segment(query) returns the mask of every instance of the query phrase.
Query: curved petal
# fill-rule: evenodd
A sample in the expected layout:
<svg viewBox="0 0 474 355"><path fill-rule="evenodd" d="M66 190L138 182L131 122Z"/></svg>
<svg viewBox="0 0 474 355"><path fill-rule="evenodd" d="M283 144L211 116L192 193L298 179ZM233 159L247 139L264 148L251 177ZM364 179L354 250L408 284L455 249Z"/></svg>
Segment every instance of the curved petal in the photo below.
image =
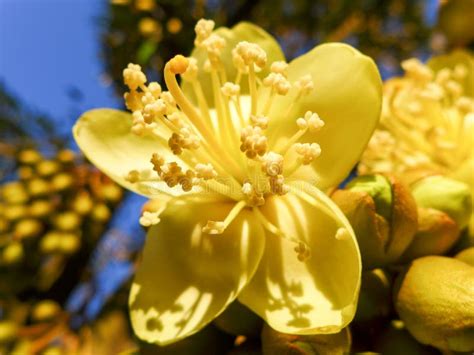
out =
<svg viewBox="0 0 474 355"><path fill-rule="evenodd" d="M347 176L358 160L369 140L377 124L381 110L382 98L382 85L380 75L374 62L368 57L363 55L355 49L347 45L339 43L331 43L318 46L311 51L289 63L288 74L291 83L306 75L311 74L314 82L314 91L295 102L292 110L288 114L288 109L295 95L289 95L280 98L272 107L270 115L270 126L268 130L273 142L278 144L282 143L297 131L296 119L303 116L309 110L317 113L326 124L319 133L306 133L302 140L309 142L316 142L320 144L322 152L312 165L317 179L317 186L323 190L329 187L335 186Z"/></svg>
<svg viewBox="0 0 474 355"><path fill-rule="evenodd" d="M169 151L165 137L161 138L152 135L138 136L131 133L132 118L130 114L126 112L112 109L94 109L83 114L73 128L73 134L76 142L87 158L103 172L116 182L125 188L151 198L164 194L173 196L185 193L179 188L171 189L164 182L142 183L132 184L124 179L130 170L147 171L152 172L150 160L153 153L158 153L164 156L172 155L172 161L178 161L183 168L187 166Z"/></svg>
<svg viewBox="0 0 474 355"><path fill-rule="evenodd" d="M130 295L130 308L132 325L139 338L149 342L155 342L162 345L170 343L195 333L222 312L228 304L232 302L254 273L263 253L264 245L264 232L259 222L250 211L244 209L221 235L202 234L201 229L208 220L222 220L232 207L232 203L202 203L186 201L173 199L161 216L161 222L149 230L142 260L133 283Z"/></svg>
<svg viewBox="0 0 474 355"><path fill-rule="evenodd" d="M237 71L233 64L232 57L232 50L240 41L246 41L258 44L267 54L267 62L270 63L277 61L285 60L284 55L279 45L271 35L261 28L249 22L241 22L230 29L226 27L220 27L214 32L223 37L226 41L226 45L222 52L221 59L224 64L227 78L233 81L237 74ZM195 48L190 55L197 59L200 70L198 75L198 79L203 89L206 98L210 106L213 106L213 100L212 87L210 75L202 70L205 60L207 60L207 54L205 50L200 48ZM190 99L196 100L192 87L189 83L184 82L182 86L184 91ZM248 82L244 80L240 83L241 87L241 94L248 94ZM261 79L269 74L269 65L268 67L257 74Z"/></svg>
<svg viewBox="0 0 474 355"><path fill-rule="evenodd" d="M430 68L436 72L444 68L448 68L453 69L458 65L463 65L466 70L466 75L463 84L465 92L468 96L474 96L474 57L468 52L461 50L457 50L449 54L432 57L427 64Z"/></svg>
<svg viewBox="0 0 474 355"><path fill-rule="evenodd" d="M292 191L281 198L275 198L265 204L261 210L268 220L286 234L306 243L312 252L310 258L303 262L298 260L295 250L295 243L271 233L267 233L264 254L254 278L239 296L239 300L263 318L273 328L283 333L300 334L332 333L337 332L348 324L354 317L360 285L361 269L361 260L355 236L349 223L342 213L326 195L310 185L292 185ZM344 233L336 234L340 227Z"/></svg>

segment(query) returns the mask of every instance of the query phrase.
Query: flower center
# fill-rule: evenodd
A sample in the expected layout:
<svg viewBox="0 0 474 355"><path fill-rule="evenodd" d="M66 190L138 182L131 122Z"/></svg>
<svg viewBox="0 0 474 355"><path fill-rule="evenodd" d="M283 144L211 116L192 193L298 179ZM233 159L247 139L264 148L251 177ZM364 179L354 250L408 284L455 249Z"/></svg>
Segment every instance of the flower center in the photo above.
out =
<svg viewBox="0 0 474 355"><path fill-rule="evenodd" d="M449 172L472 155L472 139L474 119L474 100L466 95L462 84L466 81L467 69L463 64L459 64L452 69L444 68L435 74L430 68L415 59L411 59L401 63L406 73L405 78L393 81L390 85L386 85L384 104L381 121L381 130L376 131L369 145L363 162L370 170L370 165L378 165L378 168L393 170L399 172L415 167L423 167L442 172Z"/></svg>
<svg viewBox="0 0 474 355"><path fill-rule="evenodd" d="M222 51L226 44L225 40L213 31L215 22L201 19L195 27L196 34L195 45L207 52L207 59L199 69L196 59L177 55L165 64L164 78L169 91L162 91L158 83L146 83L146 77L139 65L131 64L124 70L124 80L130 91L124 94L126 105L133 113L132 133L139 135L153 134L163 140L163 132L168 135L167 145L177 159L167 162L165 157L155 153L151 158L153 174L131 170L127 179L131 182L150 181L163 181L170 187L180 188L189 193L212 192L235 201L235 206L223 222L209 221L202 231L213 234L220 234L243 208L254 208L264 205L266 199L273 195L284 195L290 190L285 182L303 165L311 164L321 153L320 145L313 143L300 142L307 132L316 132L323 128L324 123L317 114L309 111L302 117L295 117L295 132L283 145L273 149L269 145L268 128L271 123L270 113L273 103L280 96L291 95L293 104L288 107L285 117L291 115L294 103L312 91L314 86L311 76L307 75L291 84L287 76L288 64L282 61L272 62L268 76L260 80L257 74L267 66L267 55L261 47L254 43L240 42L232 50L233 63L237 70L236 78L229 82L221 57ZM198 76L201 70L208 74L211 80L214 108L210 109ZM196 99L196 105L187 97L178 84L177 75L190 84ZM249 95L241 95L241 85L245 79L249 89ZM307 255L307 250L300 248L302 254Z"/></svg>

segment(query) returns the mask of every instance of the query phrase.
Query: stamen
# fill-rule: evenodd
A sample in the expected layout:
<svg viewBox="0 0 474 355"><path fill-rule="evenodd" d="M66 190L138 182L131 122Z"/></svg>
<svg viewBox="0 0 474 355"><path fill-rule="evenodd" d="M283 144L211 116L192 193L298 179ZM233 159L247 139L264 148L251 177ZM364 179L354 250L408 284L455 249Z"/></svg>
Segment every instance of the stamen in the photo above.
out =
<svg viewBox="0 0 474 355"><path fill-rule="evenodd" d="M147 227L158 224L161 221L159 217L160 213L161 212L154 212L144 211L142 215L139 220L139 222L142 226Z"/></svg>
<svg viewBox="0 0 474 355"><path fill-rule="evenodd" d="M247 182L245 183L244 183L241 190L243 194L244 194L248 205L252 207L256 207L261 206L265 204L265 200L262 193L257 192L255 188L253 187L251 183Z"/></svg>
<svg viewBox="0 0 474 355"><path fill-rule="evenodd" d="M294 237L289 236L269 221L262 213L258 208L253 208L253 210L265 229L266 229L271 233L278 236L283 238L291 242L296 243L295 252L297 253L297 257L299 261L303 262L310 258L311 253L308 245L302 241Z"/></svg>
<svg viewBox="0 0 474 355"><path fill-rule="evenodd" d="M202 233L215 234L222 234L224 231L237 216L246 205L246 201L240 201L236 203L226 218L222 221L208 221L206 225L202 229Z"/></svg>

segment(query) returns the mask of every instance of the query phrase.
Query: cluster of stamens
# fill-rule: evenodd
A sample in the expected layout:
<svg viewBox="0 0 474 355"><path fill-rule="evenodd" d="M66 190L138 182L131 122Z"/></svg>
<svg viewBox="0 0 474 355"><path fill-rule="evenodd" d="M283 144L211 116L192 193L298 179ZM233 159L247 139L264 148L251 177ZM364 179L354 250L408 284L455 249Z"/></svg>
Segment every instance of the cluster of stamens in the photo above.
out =
<svg viewBox="0 0 474 355"><path fill-rule="evenodd" d="M286 141L286 145L270 150L267 131L271 123L270 114L273 102L280 96L290 96L293 103L314 90L312 76L306 75L291 83L287 75L288 64L282 60L270 63L268 75L260 79L257 74L267 69L267 56L265 51L256 43L240 42L231 51L233 63L238 73L232 82L228 79L221 57L226 41L214 32L214 21L200 20L195 27L195 45L207 52L207 60L200 66L195 59L177 55L165 65L164 78L169 91L163 91L157 82L146 85L146 77L138 65L130 64L124 71L124 81L130 91L124 95L127 107L132 111L132 132L136 134L155 134L162 138L163 130L169 132L168 145L172 153L180 159L166 162L163 156L156 154L151 158L152 169L159 177L151 178L137 171L130 171L127 180L134 183L161 181L171 188L180 185L185 192L194 191L193 187L198 186L207 192L224 195L237 203L224 221L209 221L202 229L204 233L221 234L243 208L257 208L265 204L265 200L273 195L284 195L290 190L285 182L300 166L310 164L320 155L321 149L317 143L300 141L307 132L316 133L325 125L316 113L308 112L303 117L296 119L296 133ZM213 93L212 103L206 97L198 79L201 71L210 76ZM248 80L250 103L248 108L242 105L241 83L246 76ZM176 80L177 75L190 84L194 96L192 101L181 89ZM309 249L303 244L297 246L298 259L303 260L309 257ZM289 161L290 151L296 152L297 161ZM293 104L288 109L286 116L292 115ZM216 110L209 110L211 103ZM148 223L148 215L143 222Z"/></svg>
<svg viewBox="0 0 474 355"><path fill-rule="evenodd" d="M384 103L381 120L381 128L375 132L362 159L359 169L362 173L373 171L385 171L401 173L414 168L420 168L443 173L448 172L472 156L472 127L474 123L474 99L465 93L464 88L467 81L467 67L463 64L459 64L451 68L444 68L436 72L416 59L411 59L401 63L406 75L402 78L390 81L386 84L384 94Z"/></svg>

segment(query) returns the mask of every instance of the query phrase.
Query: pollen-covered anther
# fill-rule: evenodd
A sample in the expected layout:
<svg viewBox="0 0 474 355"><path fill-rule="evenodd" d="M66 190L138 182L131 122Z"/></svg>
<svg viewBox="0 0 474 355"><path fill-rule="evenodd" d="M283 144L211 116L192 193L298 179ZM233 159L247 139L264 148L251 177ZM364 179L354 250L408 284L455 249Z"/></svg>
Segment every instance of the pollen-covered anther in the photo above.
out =
<svg viewBox="0 0 474 355"><path fill-rule="evenodd" d="M155 99L159 99L162 92L162 89L159 83L157 82L151 82L147 87L149 92L152 94Z"/></svg>
<svg viewBox="0 0 474 355"><path fill-rule="evenodd" d="M124 94L124 100L127 108L131 111L139 111L143 109L142 97L144 96L144 93L136 91L137 90L133 90Z"/></svg>
<svg viewBox="0 0 474 355"><path fill-rule="evenodd" d="M299 242L297 246L293 250L297 253L297 257L299 261L303 262L309 259L311 255L310 249L305 243L301 242Z"/></svg>
<svg viewBox="0 0 474 355"><path fill-rule="evenodd" d="M318 131L323 127L325 123L321 119L317 113L314 113L310 111L306 111L304 118L298 118L296 122L299 129L303 130L307 129L311 132L313 133Z"/></svg>
<svg viewBox="0 0 474 355"><path fill-rule="evenodd" d="M284 61L276 61L272 63L270 67L271 72L278 73L282 75L286 78L287 74L288 63L287 63Z"/></svg>
<svg viewBox="0 0 474 355"><path fill-rule="evenodd" d="M281 174L283 170L283 156L274 152L268 152L261 158L262 166L262 170L267 176L274 177Z"/></svg>
<svg viewBox="0 0 474 355"><path fill-rule="evenodd" d="M166 164L162 165L161 170L161 175L160 173L161 178L169 187L173 187L179 184L180 178L183 176L182 169L176 162L171 162Z"/></svg>
<svg viewBox="0 0 474 355"><path fill-rule="evenodd" d="M269 119L268 117L260 115L251 115L250 118L251 123L255 126L260 127L262 130L267 128L268 127Z"/></svg>
<svg viewBox="0 0 474 355"><path fill-rule="evenodd" d="M416 80L420 80L422 82L428 82L432 80L433 76L433 71L416 58L412 58L402 62L401 65L407 75L411 77Z"/></svg>
<svg viewBox="0 0 474 355"><path fill-rule="evenodd" d="M298 91L298 95L303 96L307 95L313 91L314 89L314 83L311 75L308 74L303 76L300 79L295 82L294 81L294 86L297 90Z"/></svg>
<svg viewBox="0 0 474 355"><path fill-rule="evenodd" d="M139 181L140 181L140 172L137 170L130 170L125 178L125 180L133 184Z"/></svg>
<svg viewBox="0 0 474 355"><path fill-rule="evenodd" d="M125 85L127 85L130 89L131 90L135 90L140 86L145 84L147 80L146 75L142 72L141 67L140 65L129 63L127 67L123 71L123 76Z"/></svg>
<svg viewBox="0 0 474 355"><path fill-rule="evenodd" d="M225 225L224 222L220 221L208 221L206 225L202 228L202 232L204 233L211 234L221 234L223 233L225 229Z"/></svg>
<svg viewBox="0 0 474 355"><path fill-rule="evenodd" d="M250 67L248 66L253 65L257 68L254 69L263 69L265 66L267 61L267 57L266 53L259 45L254 43L250 43L246 41L241 41L243 42L239 42L232 52L234 64L239 69L245 71L245 66Z"/></svg>
<svg viewBox="0 0 474 355"><path fill-rule="evenodd" d="M241 143L240 150L245 153L248 158L252 159L258 156L263 156L266 152L268 147L268 143L267 139L263 134L261 128L257 126L253 127L248 125L247 127L243 128L241 132Z"/></svg>
<svg viewBox="0 0 474 355"><path fill-rule="evenodd" d="M198 70L197 61L195 58L191 57L189 57L188 60L188 65L187 69L183 74L182 72L181 76L184 80L191 81L195 80L197 78Z"/></svg>
<svg viewBox="0 0 474 355"><path fill-rule="evenodd" d="M209 56L209 57L211 64L215 64L217 60L220 56L222 51L226 44L226 43L225 39L218 35L213 33L201 43L201 47L205 48Z"/></svg>
<svg viewBox="0 0 474 355"><path fill-rule="evenodd" d="M185 174L181 174L178 178L178 182L181 186L183 190L183 191L187 192L192 190L196 176L195 172L189 169L188 169Z"/></svg>
<svg viewBox="0 0 474 355"><path fill-rule="evenodd" d="M151 162L153 166L153 170L160 174L162 170L161 167L164 165L165 161L163 157L156 153L153 153L150 162Z"/></svg>
<svg viewBox="0 0 474 355"><path fill-rule="evenodd" d="M168 62L169 68L169 69L172 73L176 75L185 73L188 67L189 62L188 58L187 58L182 55L179 54L175 56Z"/></svg>
<svg viewBox="0 0 474 355"><path fill-rule="evenodd" d="M288 193L289 189L288 185L285 184L285 180L283 175L278 175L276 176L271 176L269 179L270 189L273 194L280 195L284 195Z"/></svg>
<svg viewBox="0 0 474 355"><path fill-rule="evenodd" d="M144 211L141 217L140 216L139 222L142 226L147 227L158 224L160 222L160 218L159 217L160 213L158 212L154 212Z"/></svg>
<svg viewBox="0 0 474 355"><path fill-rule="evenodd" d="M318 143L295 143L294 147L296 151L300 156L301 162L303 165L307 165L313 162L316 158L320 156L321 152L321 149Z"/></svg>
<svg viewBox="0 0 474 355"><path fill-rule="evenodd" d="M170 92L168 91L163 91L160 97L166 104L168 106L174 108L176 108L176 102L174 98Z"/></svg>
<svg viewBox="0 0 474 355"><path fill-rule="evenodd" d="M143 117L145 122L149 124L150 123L151 123L156 119L158 119L162 117L166 112L166 105L164 101L160 99L146 105L145 106L143 110Z"/></svg>
<svg viewBox="0 0 474 355"><path fill-rule="evenodd" d="M257 192L254 188L251 183L247 182L245 182L242 186L241 192L245 195L247 204L248 206L255 207L261 206L265 204L265 200L262 193Z"/></svg>
<svg viewBox="0 0 474 355"><path fill-rule="evenodd" d="M140 135L139 136L143 135L146 129L146 126L145 121L143 115L141 111L136 111L132 113L132 123L131 132L136 135Z"/></svg>
<svg viewBox="0 0 474 355"><path fill-rule="evenodd" d="M215 26L215 22L212 20L201 19L196 23L195 28L196 37L194 43L198 48L200 46L202 42L210 36Z"/></svg>
<svg viewBox="0 0 474 355"><path fill-rule="evenodd" d="M240 92L240 85L229 82L227 82L221 87L221 91L225 96L230 97L237 96Z"/></svg>
<svg viewBox="0 0 474 355"><path fill-rule="evenodd" d="M268 76L264 78L263 83L264 86L271 87L273 91L277 93L279 95L286 95L290 89L291 87L290 83L289 82L286 78L286 77L279 73L271 72Z"/></svg>
<svg viewBox="0 0 474 355"><path fill-rule="evenodd" d="M214 168L210 163L206 164L198 163L195 167L196 174L198 178L203 178L201 179L207 180L215 178L218 174Z"/></svg>
<svg viewBox="0 0 474 355"><path fill-rule="evenodd" d="M174 154L177 155L181 154L184 149L197 149L199 146L199 139L194 135L190 131L188 127L184 127L180 129L180 133L173 133L168 141L168 145Z"/></svg>

